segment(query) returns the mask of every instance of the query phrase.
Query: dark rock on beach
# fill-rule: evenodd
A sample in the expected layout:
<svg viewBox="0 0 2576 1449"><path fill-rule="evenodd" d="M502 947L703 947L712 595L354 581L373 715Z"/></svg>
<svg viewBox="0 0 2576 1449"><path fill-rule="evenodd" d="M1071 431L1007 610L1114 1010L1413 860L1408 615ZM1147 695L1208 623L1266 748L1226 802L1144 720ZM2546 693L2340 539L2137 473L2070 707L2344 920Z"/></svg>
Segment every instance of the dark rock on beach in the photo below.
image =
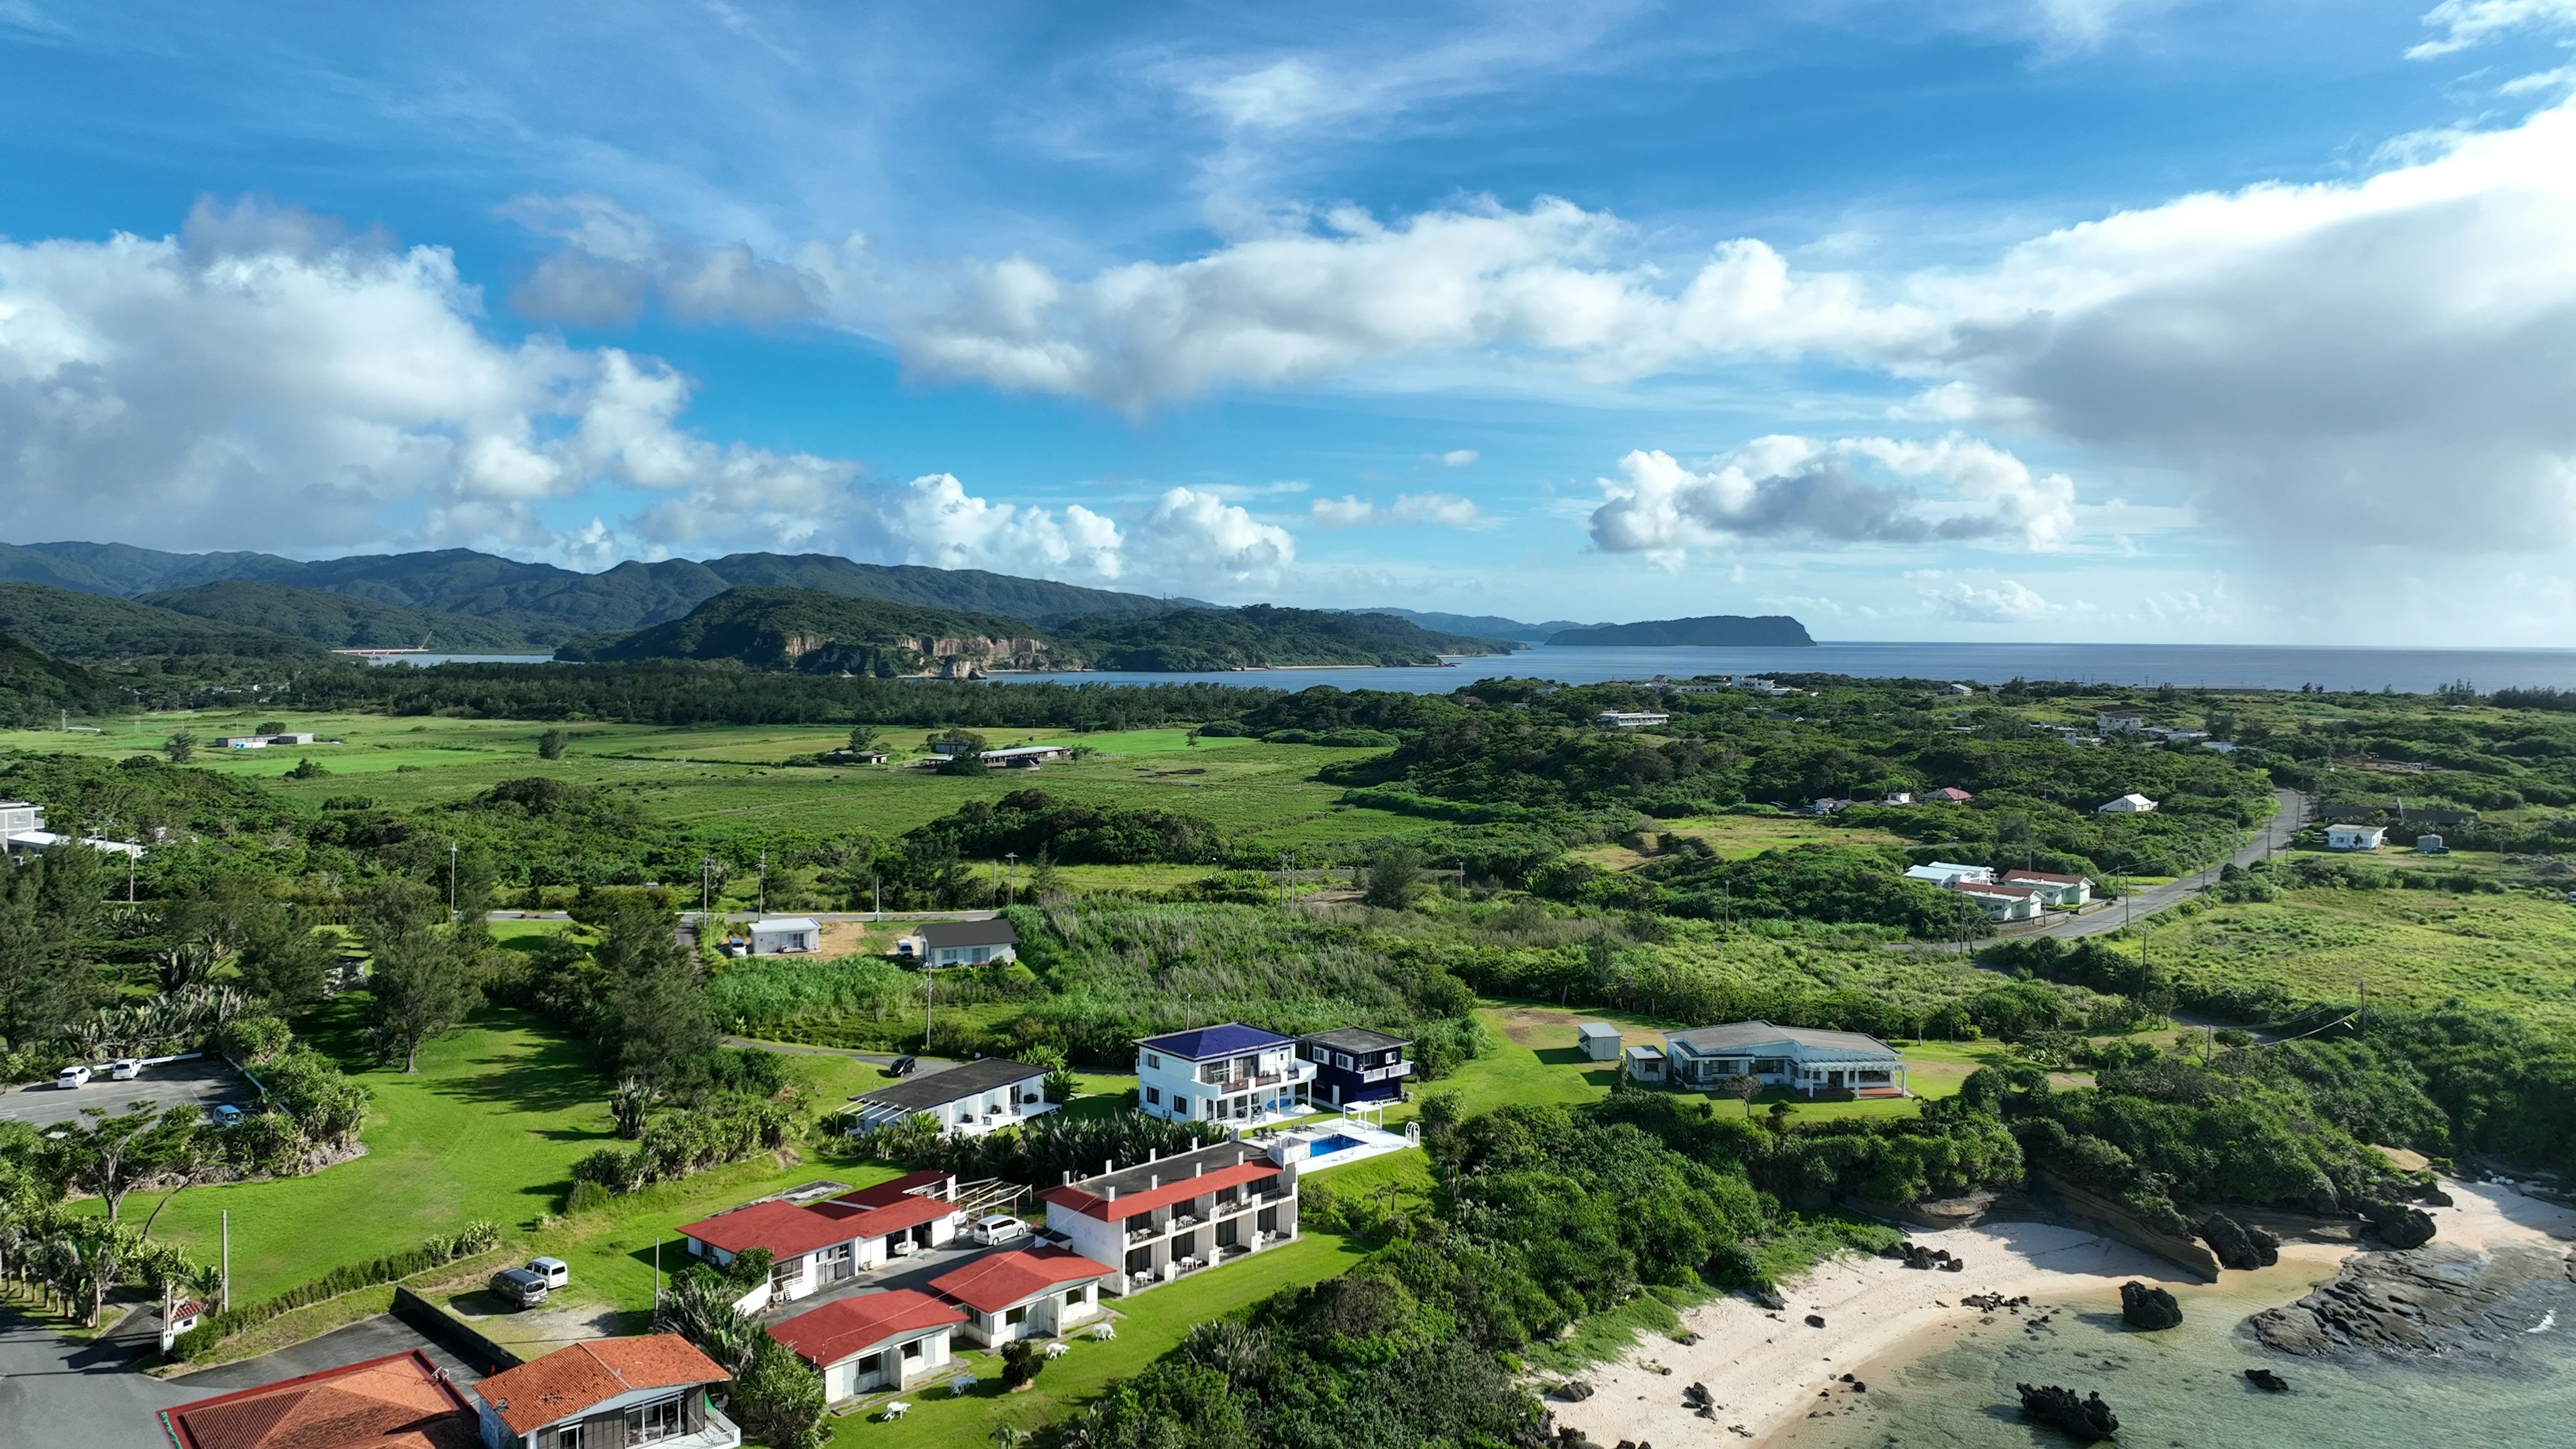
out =
<svg viewBox="0 0 2576 1449"><path fill-rule="evenodd" d="M2282 1393L2288 1391L2289 1385L2280 1375L2270 1369L2257 1367L2244 1370L2243 1375L2250 1383L2267 1393Z"/></svg>
<svg viewBox="0 0 2576 1449"><path fill-rule="evenodd" d="M1557 1385L1551 1392L1551 1396L1565 1402L1580 1402L1591 1398L1595 1392L1594 1387L1584 1380L1567 1380Z"/></svg>
<svg viewBox="0 0 2576 1449"><path fill-rule="evenodd" d="M2178 1302L2171 1292L2162 1288L2131 1280L2121 1286L2123 1320L2132 1327L2144 1330L2162 1330L2180 1326L2183 1316Z"/></svg>
<svg viewBox="0 0 2576 1449"><path fill-rule="evenodd" d="M2402 1250L2419 1248L2432 1240L2437 1232L2433 1220L2420 1208L2410 1205L2366 1200L2357 1204L2358 1210L2370 1222L2375 1233L2391 1247Z"/></svg>
<svg viewBox="0 0 2576 1449"><path fill-rule="evenodd" d="M1785 1298L1774 1288L1766 1284L1752 1287L1745 1290L1746 1296L1763 1308L1776 1312L1785 1311L1788 1306Z"/></svg>
<svg viewBox="0 0 2576 1449"><path fill-rule="evenodd" d="M2194 1229L2224 1268L2242 1270L2272 1266L2278 1262L2278 1239L2263 1229L2249 1230L2224 1214L2212 1213Z"/></svg>
<svg viewBox="0 0 2576 1449"><path fill-rule="evenodd" d="M2547 1315L2576 1316L2576 1256L2554 1247L2512 1243L2484 1253L2445 1244L2404 1251L2361 1254L2348 1262L2337 1276L2293 1304L2252 1315L2246 1323L2258 1340L2275 1350L2315 1358L2353 1358L2361 1355L2507 1357Z"/></svg>
<svg viewBox="0 0 2576 1449"><path fill-rule="evenodd" d="M2018 1384L2022 1415L2035 1421L2055 1425L2087 1443L2115 1438L2119 1424L2117 1417L2096 1393L2089 1393L2080 1398L2070 1389L2052 1385L2035 1388L2027 1384Z"/></svg>

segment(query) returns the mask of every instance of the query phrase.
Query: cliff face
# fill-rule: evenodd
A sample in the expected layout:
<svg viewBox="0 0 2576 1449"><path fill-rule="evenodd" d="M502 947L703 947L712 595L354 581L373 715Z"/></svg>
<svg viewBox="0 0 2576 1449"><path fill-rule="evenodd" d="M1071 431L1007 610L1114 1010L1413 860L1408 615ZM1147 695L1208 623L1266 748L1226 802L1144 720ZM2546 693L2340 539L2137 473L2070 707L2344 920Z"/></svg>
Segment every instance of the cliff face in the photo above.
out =
<svg viewBox="0 0 2576 1449"><path fill-rule="evenodd" d="M779 638L776 653L790 669L800 673L886 676L929 675L946 678L974 678L995 670L1019 671L1063 667L1063 662L1046 641L1031 637L981 635L911 636L879 641L842 641L820 634L795 634Z"/></svg>

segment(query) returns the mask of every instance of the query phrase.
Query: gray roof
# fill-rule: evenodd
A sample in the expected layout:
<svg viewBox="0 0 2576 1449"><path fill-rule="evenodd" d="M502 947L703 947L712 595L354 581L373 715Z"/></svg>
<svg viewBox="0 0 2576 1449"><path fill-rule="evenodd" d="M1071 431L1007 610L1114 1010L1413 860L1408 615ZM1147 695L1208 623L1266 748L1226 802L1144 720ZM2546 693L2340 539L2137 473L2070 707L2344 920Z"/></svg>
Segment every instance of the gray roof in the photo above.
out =
<svg viewBox="0 0 2576 1449"><path fill-rule="evenodd" d="M936 949L981 945L1016 944L1015 930L1008 920L997 917L991 919L927 923L920 928L920 934L927 948Z"/></svg>
<svg viewBox="0 0 2576 1449"><path fill-rule="evenodd" d="M1861 1033L1780 1026L1757 1019L1666 1034L1667 1045L1684 1048L1697 1055L1752 1051L1761 1047L1794 1046L1811 1055L1844 1058L1895 1058L1901 1053L1878 1039Z"/></svg>
<svg viewBox="0 0 2576 1449"><path fill-rule="evenodd" d="M984 1058L920 1075L862 1093L857 1099L865 1105L914 1112L927 1110L1016 1082L1046 1076L1046 1068L1001 1058Z"/></svg>
<svg viewBox="0 0 2576 1449"><path fill-rule="evenodd" d="M1602 1022L1586 1022L1577 1025L1578 1038L1590 1039L1604 1036L1617 1037L1619 1033L1617 1028Z"/></svg>
<svg viewBox="0 0 2576 1449"><path fill-rule="evenodd" d="M1339 1051L1354 1053L1375 1052L1404 1047L1410 1040L1371 1029L1358 1027L1347 1027L1308 1034L1302 1040Z"/></svg>

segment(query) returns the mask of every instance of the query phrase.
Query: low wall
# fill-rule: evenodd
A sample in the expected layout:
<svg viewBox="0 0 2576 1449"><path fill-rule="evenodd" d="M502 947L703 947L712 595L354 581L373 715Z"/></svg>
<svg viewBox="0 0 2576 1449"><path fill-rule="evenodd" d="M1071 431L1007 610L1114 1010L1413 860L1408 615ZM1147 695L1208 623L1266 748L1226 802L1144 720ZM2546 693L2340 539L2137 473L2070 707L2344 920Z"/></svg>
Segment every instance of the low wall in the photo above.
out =
<svg viewBox="0 0 2576 1449"><path fill-rule="evenodd" d="M393 1292L392 1315L453 1354L486 1377L520 1366L525 1361L516 1353L496 1343L460 1319L407 1288L397 1285Z"/></svg>

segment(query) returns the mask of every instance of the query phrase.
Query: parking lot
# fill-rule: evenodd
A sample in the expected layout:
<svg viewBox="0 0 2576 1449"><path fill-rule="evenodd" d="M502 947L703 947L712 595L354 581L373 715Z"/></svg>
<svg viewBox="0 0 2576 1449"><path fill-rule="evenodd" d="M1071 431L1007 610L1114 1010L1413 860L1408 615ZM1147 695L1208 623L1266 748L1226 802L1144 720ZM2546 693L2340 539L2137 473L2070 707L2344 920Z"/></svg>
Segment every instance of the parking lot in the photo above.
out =
<svg viewBox="0 0 2576 1449"><path fill-rule="evenodd" d="M96 1107L120 1114L135 1100L162 1106L232 1102L247 1108L257 1101L257 1091L218 1056L147 1066L135 1081L111 1081L103 1064L96 1064L96 1074L87 1086L66 1090L48 1082L0 1090L0 1120L26 1121L42 1126L76 1120L84 1108Z"/></svg>

